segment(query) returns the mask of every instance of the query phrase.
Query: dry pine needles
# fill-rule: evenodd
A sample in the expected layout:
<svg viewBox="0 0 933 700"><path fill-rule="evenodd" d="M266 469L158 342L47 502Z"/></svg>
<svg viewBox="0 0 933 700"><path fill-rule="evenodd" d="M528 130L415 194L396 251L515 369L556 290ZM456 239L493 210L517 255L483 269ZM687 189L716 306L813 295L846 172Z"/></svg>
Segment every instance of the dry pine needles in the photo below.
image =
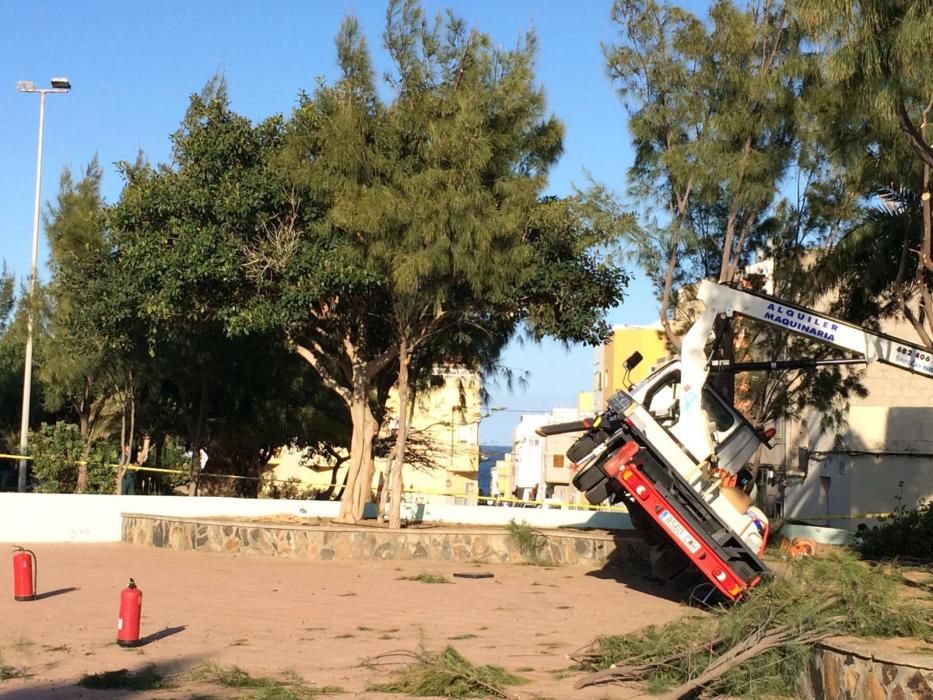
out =
<svg viewBox="0 0 933 700"><path fill-rule="evenodd" d="M641 681L667 699L692 697L703 691L750 698L796 696L795 687L815 642L830 636L847 635L866 637L929 636L933 631L933 608L904 600L899 595L899 577L884 569L868 567L848 553L838 553L825 558L792 561L782 575L752 590L746 600L737 605L714 610L711 614L690 616L661 627L651 627L636 634L598 639L571 657L583 668L592 672L578 683L578 687L608 683Z"/></svg>
<svg viewBox="0 0 933 700"><path fill-rule="evenodd" d="M372 691L404 693L415 697L436 696L451 698L509 698L506 686L524 683L525 679L515 675L498 666L490 665L475 666L450 645L437 654L424 653L403 653L414 662L396 673L389 682L370 685ZM370 665L379 665L380 657L375 657ZM390 655L398 657L401 651Z"/></svg>

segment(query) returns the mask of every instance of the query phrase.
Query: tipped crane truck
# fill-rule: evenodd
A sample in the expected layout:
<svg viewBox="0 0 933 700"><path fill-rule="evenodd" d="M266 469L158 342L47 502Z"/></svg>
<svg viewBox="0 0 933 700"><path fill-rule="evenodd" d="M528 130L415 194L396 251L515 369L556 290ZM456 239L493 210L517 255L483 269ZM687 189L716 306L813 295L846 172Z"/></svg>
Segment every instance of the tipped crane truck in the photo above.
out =
<svg viewBox="0 0 933 700"><path fill-rule="evenodd" d="M576 468L573 483L592 504L624 502L634 526L652 546L675 553L679 551L708 580L708 594L716 591L729 601L736 601L770 572L760 558L768 537L768 518L752 504L748 493L755 479L746 465L762 444L767 445L774 432L755 426L706 382L711 371L779 370L831 364L884 363L912 373L933 377L933 354L918 345L853 325L825 314L773 297L703 280L698 289L698 299L706 307L683 338L680 356L655 368L643 381L608 398L605 411L592 419L544 426L537 431L542 435L585 431L566 453ZM724 366L710 360L706 349L717 318L721 316L750 318L850 352L856 357L823 360L795 359ZM642 358L635 352L623 365L629 372Z"/></svg>

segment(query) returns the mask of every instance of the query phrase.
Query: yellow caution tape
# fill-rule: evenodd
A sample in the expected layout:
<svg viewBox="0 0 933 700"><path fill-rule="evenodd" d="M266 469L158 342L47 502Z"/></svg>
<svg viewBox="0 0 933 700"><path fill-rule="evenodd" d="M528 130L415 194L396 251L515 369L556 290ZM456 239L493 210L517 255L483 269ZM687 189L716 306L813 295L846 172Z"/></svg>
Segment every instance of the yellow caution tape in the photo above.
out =
<svg viewBox="0 0 933 700"><path fill-rule="evenodd" d="M524 500L511 497L473 496L442 491L404 489L404 493L410 495L437 495L458 498L474 498L478 501L499 504L504 503L541 506L545 505L608 512L628 512L624 506L606 506L581 503L532 500ZM835 521L840 520L876 520L891 516L891 513L865 513L867 514L811 515L794 515L791 520ZM125 465L128 471L146 471L160 473L188 474L188 470L150 467L133 465ZM201 477L237 479L244 480L263 480L263 477L218 474L203 472ZM31 460L30 456L0 453L0 459ZM274 483L287 483L291 480L275 479L264 479ZM124 465L111 464L110 467L119 468Z"/></svg>
<svg viewBox="0 0 933 700"><path fill-rule="evenodd" d="M785 520L795 521L802 520L824 521L841 520L881 519L891 516L893 513L865 513L867 514L829 515L795 515ZM788 524L794 524L793 522Z"/></svg>

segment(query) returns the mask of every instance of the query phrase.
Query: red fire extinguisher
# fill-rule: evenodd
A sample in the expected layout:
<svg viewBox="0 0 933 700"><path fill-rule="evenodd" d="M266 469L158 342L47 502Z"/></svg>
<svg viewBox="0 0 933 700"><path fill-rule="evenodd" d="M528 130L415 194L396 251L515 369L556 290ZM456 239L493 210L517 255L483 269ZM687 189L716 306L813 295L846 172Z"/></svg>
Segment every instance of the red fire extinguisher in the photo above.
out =
<svg viewBox="0 0 933 700"><path fill-rule="evenodd" d="M30 601L35 600L37 591L37 560L33 551L15 545L13 559L14 585L14 596L16 601Z"/></svg>
<svg viewBox="0 0 933 700"><path fill-rule="evenodd" d="M118 645L125 647L132 647L139 645L139 636L142 598L142 592L137 586L134 580L130 578L128 587L121 591L117 641Z"/></svg>

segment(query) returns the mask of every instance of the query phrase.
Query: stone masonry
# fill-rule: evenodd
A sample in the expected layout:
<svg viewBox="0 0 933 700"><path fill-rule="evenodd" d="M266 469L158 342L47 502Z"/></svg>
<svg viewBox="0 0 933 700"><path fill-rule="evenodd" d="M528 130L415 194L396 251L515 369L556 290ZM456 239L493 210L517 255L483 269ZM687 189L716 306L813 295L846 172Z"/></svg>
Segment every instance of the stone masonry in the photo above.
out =
<svg viewBox="0 0 933 700"><path fill-rule="evenodd" d="M446 528L440 527L394 531L373 527L355 526L248 523L211 519L170 517L124 513L122 524L122 540L134 544L176 549L230 553L249 556L272 556L317 560L413 559L473 562L525 563L528 558L504 528ZM629 545L638 540L634 532L548 531L536 531L539 560L557 565L603 566L617 555L617 545Z"/></svg>
<svg viewBox="0 0 933 700"><path fill-rule="evenodd" d="M866 640L835 638L827 641L814 650L809 669L802 680L800 697L809 700L933 700L933 658L927 653L899 649L888 643L881 645Z"/></svg>

